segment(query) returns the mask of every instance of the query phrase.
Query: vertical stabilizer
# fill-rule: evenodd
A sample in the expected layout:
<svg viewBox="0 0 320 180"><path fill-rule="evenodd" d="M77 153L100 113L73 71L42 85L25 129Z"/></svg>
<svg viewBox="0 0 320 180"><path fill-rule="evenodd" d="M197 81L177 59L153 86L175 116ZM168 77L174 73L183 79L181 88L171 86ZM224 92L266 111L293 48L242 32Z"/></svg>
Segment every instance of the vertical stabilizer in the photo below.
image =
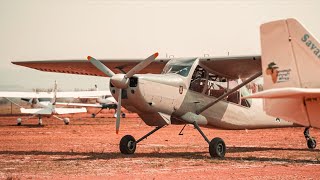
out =
<svg viewBox="0 0 320 180"><path fill-rule="evenodd" d="M261 25L260 31L261 35L262 65L264 81L264 88L266 89L286 87L311 88L320 87L320 79L318 78L320 74L320 45L316 39L295 19L288 19L284 20L275 21Z"/></svg>
<svg viewBox="0 0 320 180"><path fill-rule="evenodd" d="M262 67L264 82L264 90L272 89L275 94L276 94L285 88L289 91L295 88L302 92L306 92L305 89L314 88L312 89L320 88L320 59L320 45L315 37L309 32L295 19L287 19L285 20L274 21L261 25L260 29L261 35ZM318 118L320 115L320 111L314 111L315 106L311 103L319 104L317 108L320 108L320 99L319 95L305 93L300 96L284 96L280 98L267 98L264 102L264 110L270 115L292 121L305 126L309 126L320 127L320 122Z"/></svg>

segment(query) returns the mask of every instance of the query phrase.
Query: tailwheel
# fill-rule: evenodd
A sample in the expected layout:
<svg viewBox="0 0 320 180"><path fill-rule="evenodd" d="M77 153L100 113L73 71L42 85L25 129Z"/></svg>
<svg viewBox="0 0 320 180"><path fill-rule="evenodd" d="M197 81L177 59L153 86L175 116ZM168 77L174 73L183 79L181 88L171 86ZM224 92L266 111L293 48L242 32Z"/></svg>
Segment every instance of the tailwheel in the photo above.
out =
<svg viewBox="0 0 320 180"><path fill-rule="evenodd" d="M315 149L317 144L316 145L316 140L313 138L311 138L307 140L307 145L309 149Z"/></svg>
<svg viewBox="0 0 320 180"><path fill-rule="evenodd" d="M130 135L125 135L127 136L122 137L122 139L121 139L119 147L122 154L133 154L135 152L136 148L136 141L134 137Z"/></svg>
<svg viewBox="0 0 320 180"><path fill-rule="evenodd" d="M226 146L224 142L221 138L217 137L213 139L212 139L209 144L209 152L211 156L211 157L215 157L222 158L225 156L226 150Z"/></svg>
<svg viewBox="0 0 320 180"><path fill-rule="evenodd" d="M311 138L310 133L309 131L310 127L306 127L304 131L304 135L307 142L307 145L309 149L315 149L316 147L316 141L312 136Z"/></svg>

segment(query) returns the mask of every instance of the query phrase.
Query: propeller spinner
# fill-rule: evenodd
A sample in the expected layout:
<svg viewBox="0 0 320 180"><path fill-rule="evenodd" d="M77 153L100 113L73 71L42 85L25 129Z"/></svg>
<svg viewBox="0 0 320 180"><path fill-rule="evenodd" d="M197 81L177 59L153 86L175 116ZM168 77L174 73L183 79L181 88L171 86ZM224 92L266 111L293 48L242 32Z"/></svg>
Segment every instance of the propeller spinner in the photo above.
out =
<svg viewBox="0 0 320 180"><path fill-rule="evenodd" d="M120 124L121 105L122 93L122 89L124 89L128 87L129 83L129 78L133 76L135 74L139 72L146 67L154 60L155 60L158 55L158 53L154 53L154 54L150 56L138 64L125 74L116 74L98 60L90 56L87 57L87 58L91 64L92 64L98 69L105 74L111 78L110 81L119 91L118 102L116 118L116 132L118 135Z"/></svg>

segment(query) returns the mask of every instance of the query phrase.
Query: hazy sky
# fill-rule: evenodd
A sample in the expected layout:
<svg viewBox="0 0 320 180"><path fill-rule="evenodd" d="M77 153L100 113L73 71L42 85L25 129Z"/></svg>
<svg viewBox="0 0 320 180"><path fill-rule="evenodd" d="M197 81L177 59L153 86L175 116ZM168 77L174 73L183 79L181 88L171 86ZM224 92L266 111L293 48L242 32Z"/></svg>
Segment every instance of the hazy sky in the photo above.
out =
<svg viewBox="0 0 320 180"><path fill-rule="evenodd" d="M105 0L54 0L50 1L42 0L0 0L0 90L30 90L35 87L42 88L52 87L54 80L58 80L59 89L72 90L76 88L91 88L97 83L101 89L107 89L107 78L71 75L42 72L18 66L12 65L10 61L44 60L53 59L84 59L89 55L98 58L140 58L147 57L155 52L159 52L161 57L166 57L166 54L178 57L202 56L206 54L213 56L225 56L229 50L230 55L243 55L260 54L259 25L264 22L291 17L298 19L316 38L320 39L320 25L319 21L320 13L320 1L316 0L272 0L264 1L244 0L240 1L230 0L201 1L183 0L162 1L158 0L143 1Z"/></svg>

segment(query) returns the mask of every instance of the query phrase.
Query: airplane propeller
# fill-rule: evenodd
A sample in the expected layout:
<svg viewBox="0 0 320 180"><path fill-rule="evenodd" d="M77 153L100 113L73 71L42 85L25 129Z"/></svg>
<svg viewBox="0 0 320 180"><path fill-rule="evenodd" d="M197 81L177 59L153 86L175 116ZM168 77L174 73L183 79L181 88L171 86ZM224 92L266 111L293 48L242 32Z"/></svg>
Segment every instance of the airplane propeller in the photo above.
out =
<svg viewBox="0 0 320 180"><path fill-rule="evenodd" d="M150 56L138 64L125 74L116 74L98 60L90 56L86 57L92 65L93 65L98 69L105 74L110 77L110 81L115 87L119 89L118 104L117 108L116 125L116 132L118 135L120 125L121 105L122 93L122 89L124 89L128 87L129 83L129 78L130 78L135 74L139 72L146 67L155 60L158 55L158 53L154 53L154 54Z"/></svg>

